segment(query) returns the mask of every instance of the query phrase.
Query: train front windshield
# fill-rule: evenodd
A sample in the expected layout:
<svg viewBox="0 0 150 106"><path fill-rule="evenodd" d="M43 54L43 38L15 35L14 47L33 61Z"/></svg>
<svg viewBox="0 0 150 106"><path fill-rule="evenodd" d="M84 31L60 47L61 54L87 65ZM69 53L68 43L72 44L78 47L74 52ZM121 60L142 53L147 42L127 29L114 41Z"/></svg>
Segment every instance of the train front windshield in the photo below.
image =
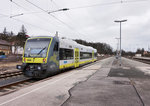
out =
<svg viewBox="0 0 150 106"><path fill-rule="evenodd" d="M35 39L31 39L27 40L27 41L25 46L24 57L38 57L45 58L47 54L47 49L48 51L49 44L51 40L50 38L39 38Z"/></svg>

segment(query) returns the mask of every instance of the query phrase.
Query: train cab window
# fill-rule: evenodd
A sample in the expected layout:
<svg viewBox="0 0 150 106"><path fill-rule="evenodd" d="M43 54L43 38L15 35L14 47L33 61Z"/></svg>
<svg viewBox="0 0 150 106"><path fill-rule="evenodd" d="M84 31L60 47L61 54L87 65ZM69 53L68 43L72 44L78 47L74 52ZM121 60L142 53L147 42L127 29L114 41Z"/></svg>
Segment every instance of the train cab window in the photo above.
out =
<svg viewBox="0 0 150 106"><path fill-rule="evenodd" d="M56 42L54 46L54 51L56 51L57 53L58 49L58 42Z"/></svg>

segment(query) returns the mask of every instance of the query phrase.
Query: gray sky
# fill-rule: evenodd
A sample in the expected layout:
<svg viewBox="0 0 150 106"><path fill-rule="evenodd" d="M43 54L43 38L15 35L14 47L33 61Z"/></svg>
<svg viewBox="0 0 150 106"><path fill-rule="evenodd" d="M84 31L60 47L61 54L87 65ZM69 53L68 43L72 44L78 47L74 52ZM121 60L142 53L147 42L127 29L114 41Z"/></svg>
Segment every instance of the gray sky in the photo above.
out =
<svg viewBox="0 0 150 106"><path fill-rule="evenodd" d="M150 48L150 44L150 5L150 0L121 0L124 2L119 4L120 0L13 0L13 3L8 0L1 0L0 7L0 31L1 33L6 26L8 31L12 31L16 34L20 29L22 24L24 24L26 29L27 29L28 35L32 36L47 35L54 36L55 32L58 31L60 37L65 37L73 39L82 39L91 42L102 42L110 44L115 50L116 48L117 40L114 38L119 37L119 23L115 23L114 20L127 19L128 21L122 24L122 49L130 51L135 51L138 47L142 48L143 47L148 51L148 44ZM29 1L40 7L46 11L53 11L62 8L71 8L68 11L51 13L53 16L49 15L45 12L35 7L26 1ZM25 14L17 17L9 18L10 16L19 14L24 13ZM86 7L84 8L78 8L80 7ZM61 22L57 20L58 18Z"/></svg>

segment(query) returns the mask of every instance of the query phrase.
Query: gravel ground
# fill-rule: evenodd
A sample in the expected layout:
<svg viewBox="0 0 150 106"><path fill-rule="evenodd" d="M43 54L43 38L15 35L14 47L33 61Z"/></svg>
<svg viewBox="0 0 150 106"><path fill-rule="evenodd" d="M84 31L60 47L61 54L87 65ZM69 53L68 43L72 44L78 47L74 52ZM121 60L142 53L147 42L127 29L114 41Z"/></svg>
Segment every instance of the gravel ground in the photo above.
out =
<svg viewBox="0 0 150 106"><path fill-rule="evenodd" d="M0 74L3 74L4 73L17 71L16 66L17 65L21 64L21 61L17 61L19 62L6 62L8 63L4 62L0 62Z"/></svg>

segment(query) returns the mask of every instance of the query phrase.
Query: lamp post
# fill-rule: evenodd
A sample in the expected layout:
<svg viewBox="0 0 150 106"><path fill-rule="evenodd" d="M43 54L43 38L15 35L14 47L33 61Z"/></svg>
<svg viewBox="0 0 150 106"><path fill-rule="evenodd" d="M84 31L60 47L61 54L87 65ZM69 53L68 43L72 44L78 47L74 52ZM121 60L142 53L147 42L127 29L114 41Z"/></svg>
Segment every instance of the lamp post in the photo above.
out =
<svg viewBox="0 0 150 106"><path fill-rule="evenodd" d="M119 47L119 42L120 38L114 38L117 40L117 44L116 55L117 57L115 58L118 58L118 53L119 49L118 51Z"/></svg>
<svg viewBox="0 0 150 106"><path fill-rule="evenodd" d="M128 20L115 20L114 22L120 23L120 67L121 65L121 24L122 22L126 22Z"/></svg>

